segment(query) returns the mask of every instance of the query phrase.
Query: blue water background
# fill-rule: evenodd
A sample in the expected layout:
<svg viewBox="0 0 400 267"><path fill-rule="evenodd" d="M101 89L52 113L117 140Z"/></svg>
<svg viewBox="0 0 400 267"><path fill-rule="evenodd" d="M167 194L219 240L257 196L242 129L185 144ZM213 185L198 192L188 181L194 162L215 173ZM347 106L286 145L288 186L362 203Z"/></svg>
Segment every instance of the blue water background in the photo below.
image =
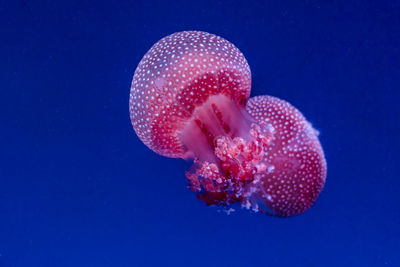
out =
<svg viewBox="0 0 400 267"><path fill-rule="evenodd" d="M0 267L72 266L76 267L129 266L400 266L400 179L399 175L400 85L400 1L394 1L175 1L0 1ZM328 163L327 183L316 205L303 215L287 219L275 218L240 210L228 216L204 205L187 189L184 173L191 163L158 156L140 142L130 124L128 105L130 83L137 64L152 44L164 36L180 30L203 30L222 36L240 48L251 66L253 81L252 95L268 94L287 100L303 112L318 130Z"/></svg>

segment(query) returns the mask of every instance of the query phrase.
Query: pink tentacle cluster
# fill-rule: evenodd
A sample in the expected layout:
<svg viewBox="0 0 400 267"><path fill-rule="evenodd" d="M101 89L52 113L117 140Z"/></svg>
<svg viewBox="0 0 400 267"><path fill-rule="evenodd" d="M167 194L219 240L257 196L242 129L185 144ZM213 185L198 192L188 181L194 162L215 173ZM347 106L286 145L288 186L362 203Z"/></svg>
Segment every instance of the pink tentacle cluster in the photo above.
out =
<svg viewBox="0 0 400 267"><path fill-rule="evenodd" d="M195 159L195 166L199 166L192 171L185 172L190 185L189 186L192 192L202 192L197 196L209 205L220 205L225 206L237 202L241 202L248 208L252 207L254 211L257 210L257 203L253 203L249 205L251 196L262 189L255 187L260 181L260 176L275 168L265 161L265 149L271 142L273 138L273 127L264 123L257 124L253 123L249 132L252 140L247 141L240 137L231 138L226 136L220 136L215 139L215 154L218 160L218 164L205 161L205 163Z"/></svg>

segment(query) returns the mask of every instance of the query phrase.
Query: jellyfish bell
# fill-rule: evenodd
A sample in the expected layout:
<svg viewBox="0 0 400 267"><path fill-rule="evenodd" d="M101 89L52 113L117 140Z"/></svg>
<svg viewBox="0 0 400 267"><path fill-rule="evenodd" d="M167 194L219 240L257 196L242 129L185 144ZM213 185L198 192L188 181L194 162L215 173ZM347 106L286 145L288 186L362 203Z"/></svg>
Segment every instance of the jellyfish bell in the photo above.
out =
<svg viewBox="0 0 400 267"><path fill-rule="evenodd" d="M140 139L151 149L157 153L167 157L182 158L186 153L190 152L180 139L179 134L188 122L192 120L192 115L195 109L202 105L212 96L221 96L221 102L231 102L239 104L243 107L250 94L251 82L250 70L246 60L242 54L234 45L222 38L209 33L194 31L187 31L173 34L166 37L157 42L145 55L137 67L131 86L130 103L130 115L133 126Z"/></svg>

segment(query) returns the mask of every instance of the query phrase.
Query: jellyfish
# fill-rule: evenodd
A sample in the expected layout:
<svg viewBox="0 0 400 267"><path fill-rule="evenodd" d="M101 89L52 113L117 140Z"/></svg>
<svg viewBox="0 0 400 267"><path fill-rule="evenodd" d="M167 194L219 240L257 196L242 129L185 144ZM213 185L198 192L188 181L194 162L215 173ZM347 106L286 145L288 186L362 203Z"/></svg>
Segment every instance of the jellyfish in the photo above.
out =
<svg viewBox="0 0 400 267"><path fill-rule="evenodd" d="M129 106L131 122L137 135L144 144L156 153L166 157L192 160L194 165L185 173L189 188L199 199L208 205L217 206L230 212L232 204L238 204L242 207L253 211L281 217L298 215L309 209L317 199L324 185L326 178L326 163L323 151L318 138L318 133L305 118L300 111L284 100L268 95L250 97L251 85L251 74L249 66L245 58L238 48L228 41L216 35L199 31L183 31L164 37L152 46L137 66L131 86Z"/></svg>

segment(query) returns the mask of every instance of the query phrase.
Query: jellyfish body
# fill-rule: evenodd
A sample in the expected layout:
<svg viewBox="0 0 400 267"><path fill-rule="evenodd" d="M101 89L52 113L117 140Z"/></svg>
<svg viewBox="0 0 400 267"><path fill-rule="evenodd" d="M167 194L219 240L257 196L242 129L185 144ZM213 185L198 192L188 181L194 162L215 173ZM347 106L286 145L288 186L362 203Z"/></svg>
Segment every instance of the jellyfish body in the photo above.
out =
<svg viewBox="0 0 400 267"><path fill-rule="evenodd" d="M198 198L209 205L215 205L228 208L232 203L239 203L246 208L278 216L289 216L302 213L314 203L323 187L326 175L326 163L317 133L298 110L285 101L269 96L250 97L251 77L250 69L244 56L233 44L222 38L209 33L194 31L187 31L173 34L162 39L149 50L138 65L131 85L130 104L130 114L132 125L140 139L151 149L157 153L169 157L195 160L193 166L186 174L190 189L197 194Z"/></svg>

